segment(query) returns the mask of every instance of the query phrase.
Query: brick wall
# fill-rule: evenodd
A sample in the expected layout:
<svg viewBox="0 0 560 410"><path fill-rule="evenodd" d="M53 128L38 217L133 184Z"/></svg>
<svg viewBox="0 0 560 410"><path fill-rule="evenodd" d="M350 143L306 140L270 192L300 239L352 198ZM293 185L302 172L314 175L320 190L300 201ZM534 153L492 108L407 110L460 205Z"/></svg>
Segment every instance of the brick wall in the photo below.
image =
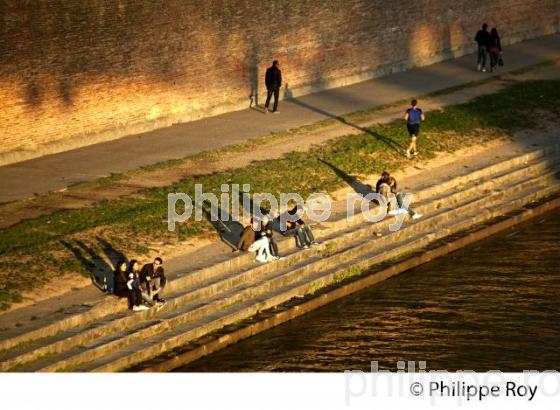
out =
<svg viewBox="0 0 560 410"><path fill-rule="evenodd" d="M381 74L386 71L431 63L453 55L463 54L472 48L472 37L482 20L499 27L505 41L512 42L557 31L560 12L557 0L496 0L492 2L477 0L328 0L259 0L3 0L0 4L0 162L8 162L119 137L123 135L246 107L253 89L263 93L262 75L273 58L281 59L284 75L293 95L346 84Z"/></svg>

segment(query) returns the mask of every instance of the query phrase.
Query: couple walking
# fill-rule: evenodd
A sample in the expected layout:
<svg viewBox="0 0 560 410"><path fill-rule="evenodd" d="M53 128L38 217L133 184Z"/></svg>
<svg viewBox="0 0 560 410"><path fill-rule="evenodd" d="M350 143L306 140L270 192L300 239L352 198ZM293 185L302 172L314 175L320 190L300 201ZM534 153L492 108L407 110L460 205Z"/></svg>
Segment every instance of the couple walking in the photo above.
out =
<svg viewBox="0 0 560 410"><path fill-rule="evenodd" d="M490 55L490 70L491 72L495 71L498 65L503 66L501 40L496 28L492 28L491 32L487 32L488 26L485 22L475 36L475 40L478 45L477 67L478 71L486 72L486 65L487 55Z"/></svg>

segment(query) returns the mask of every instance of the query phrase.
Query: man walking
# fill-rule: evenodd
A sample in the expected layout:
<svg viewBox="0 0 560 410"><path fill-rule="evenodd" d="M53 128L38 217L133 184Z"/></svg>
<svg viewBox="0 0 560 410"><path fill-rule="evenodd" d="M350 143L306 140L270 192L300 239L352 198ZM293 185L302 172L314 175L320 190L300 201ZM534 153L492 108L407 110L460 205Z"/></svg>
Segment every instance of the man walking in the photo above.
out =
<svg viewBox="0 0 560 410"><path fill-rule="evenodd" d="M406 151L406 156L410 159L412 155L416 156L418 153L416 142L420 129L420 123L426 119L422 111L417 105L418 103L416 99L411 100L411 107L407 109L404 115L404 119L407 124L407 129L411 139L410 145Z"/></svg>
<svg viewBox="0 0 560 410"><path fill-rule="evenodd" d="M489 43L490 43L490 34L487 30L488 26L485 22L482 26L481 30L478 31L475 37L475 41L476 41L478 45L478 49L477 66L478 71L486 72L486 61Z"/></svg>
<svg viewBox="0 0 560 410"><path fill-rule="evenodd" d="M271 67L268 68L265 75L265 83L267 90L267 97L265 105L265 109L264 113L267 113L271 97L274 93L273 113L278 113L278 105L279 93L282 82L282 78L281 71L279 68L279 62L276 60L274 60Z"/></svg>

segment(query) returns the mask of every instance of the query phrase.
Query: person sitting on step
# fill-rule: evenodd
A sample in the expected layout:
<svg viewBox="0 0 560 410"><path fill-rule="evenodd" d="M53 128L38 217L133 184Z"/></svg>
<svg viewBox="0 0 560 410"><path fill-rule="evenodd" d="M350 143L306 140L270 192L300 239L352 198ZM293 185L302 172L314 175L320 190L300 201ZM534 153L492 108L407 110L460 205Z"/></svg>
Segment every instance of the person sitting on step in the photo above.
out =
<svg viewBox="0 0 560 410"><path fill-rule="evenodd" d="M258 223L251 218L249 224L244 229L242 233L236 249L233 251L256 252L256 261L264 263L275 259L270 252L270 245L268 237L258 235L259 229Z"/></svg>
<svg viewBox="0 0 560 410"><path fill-rule="evenodd" d="M150 301L160 304L164 304L165 300L161 296L167 282L162 264L163 264L161 257L156 257L153 262L143 266L140 275L141 281L148 294Z"/></svg>
<svg viewBox="0 0 560 410"><path fill-rule="evenodd" d="M404 195L397 190L397 180L386 171L384 171L376 184L376 192L384 196L387 201L388 213L390 215L397 215L407 213L414 219L422 218L421 214L417 213L409 207L407 208L404 207ZM392 193L396 198L398 208L392 209L394 205L389 194Z"/></svg>
<svg viewBox="0 0 560 410"><path fill-rule="evenodd" d="M288 217L285 218L286 219L285 224L280 223L280 227L281 233L285 236L294 236L296 239L296 245L302 249L307 249L311 246L318 246L319 244L315 239L313 232L310 226L305 223L302 218L303 210L296 205L287 211ZM280 221L284 218L279 217Z"/></svg>
<svg viewBox="0 0 560 410"><path fill-rule="evenodd" d="M121 261L116 264L114 275L115 282L114 293L117 296L122 297L128 295L127 283L128 279L128 273L127 264L125 261Z"/></svg>
<svg viewBox="0 0 560 410"><path fill-rule="evenodd" d="M262 218L260 230L256 236L263 237L267 237L269 241L269 251L273 258L277 259L281 259L279 253L278 246L273 236L273 231L270 223L270 219L266 216Z"/></svg>
<svg viewBox="0 0 560 410"><path fill-rule="evenodd" d="M128 277L126 285L128 290L128 294L129 308L134 311L140 311L149 309L148 307L142 304L142 286L140 278L140 266L137 260L131 260L129 266L127 278Z"/></svg>
<svg viewBox="0 0 560 410"><path fill-rule="evenodd" d="M237 244L235 249L231 250L233 252L241 251L246 252L250 249L249 248L254 242L256 238L256 233L253 228L253 218L251 218L249 224L245 226L242 232L239 240Z"/></svg>

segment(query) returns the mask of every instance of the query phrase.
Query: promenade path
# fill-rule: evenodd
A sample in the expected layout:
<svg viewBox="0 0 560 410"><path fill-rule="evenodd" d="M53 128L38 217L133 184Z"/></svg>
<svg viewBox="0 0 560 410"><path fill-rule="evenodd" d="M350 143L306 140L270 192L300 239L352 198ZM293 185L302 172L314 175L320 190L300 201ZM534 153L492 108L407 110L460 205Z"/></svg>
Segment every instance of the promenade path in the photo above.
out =
<svg viewBox="0 0 560 410"><path fill-rule="evenodd" d="M386 104L403 98L435 91L483 79L488 75L473 71L472 55L458 59L354 85L283 102L281 115L263 115L254 110L232 113L191 123L179 125L139 136L127 137L120 140L88 147L0 168L1 201L23 198L37 192L63 188L73 182L94 180L112 172L120 172L167 159L178 158L204 150L240 142L246 139L311 123L333 116ZM529 139L520 136L511 141L501 141L444 156L441 160L418 164L395 174L405 188L417 187L430 176L437 175L444 180L467 169L476 169L495 160L497 151L502 159L556 141L555 129L531 135ZM65 293L0 314L0 340L49 324L57 311L69 316L87 305L94 305L108 298L84 279L82 283ZM222 242L205 242L192 249L182 246L172 257L166 258L166 269L172 281L179 273L191 271L232 257L230 248ZM519 44L507 49L508 66L502 73L560 58L560 34ZM489 93L493 92L490 83L471 89L457 91L437 102L427 100L427 106L444 104L447 99L463 101L478 95L482 86ZM528 72L528 77L557 78L556 65ZM348 186L332 196L343 209L342 197L356 188ZM382 117L400 115L400 109L391 108L378 113ZM171 146L172 141L178 144L177 152L173 153ZM361 183L374 183L373 179ZM321 237L321 228L316 231Z"/></svg>
<svg viewBox="0 0 560 410"><path fill-rule="evenodd" d="M74 184L91 181L116 173L128 171L167 160L177 159L204 151L242 142L254 138L312 123L351 112L373 108L403 99L436 91L482 79L493 74L476 72L473 55L467 55L460 58L402 72L344 87L329 90L281 102L279 115L263 115L260 110L248 109L187 123L183 123L141 134L127 136L120 139L0 167L0 203L29 198L42 193L63 189ZM516 70L560 57L560 35L556 34L516 44L504 50L505 67L498 74ZM285 76L289 78L289 67L284 67Z"/></svg>

